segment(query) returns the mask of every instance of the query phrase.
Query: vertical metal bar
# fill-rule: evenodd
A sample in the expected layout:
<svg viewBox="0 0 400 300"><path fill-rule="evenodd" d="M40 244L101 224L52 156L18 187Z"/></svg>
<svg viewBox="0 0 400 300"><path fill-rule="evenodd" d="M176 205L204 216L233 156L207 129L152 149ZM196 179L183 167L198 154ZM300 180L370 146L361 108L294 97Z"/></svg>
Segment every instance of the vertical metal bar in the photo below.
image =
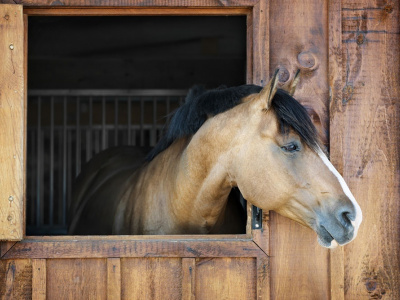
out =
<svg viewBox="0 0 400 300"><path fill-rule="evenodd" d="M152 127L153 127L151 131L151 145L149 146L153 147L155 146L157 139L157 101L156 97L153 97L153 122Z"/></svg>
<svg viewBox="0 0 400 300"><path fill-rule="evenodd" d="M37 124L37 137L38 141L37 146L36 169L37 167L36 173L37 171L36 182L36 226L38 227L42 224L41 219L41 211L42 207L41 202L41 170L42 166L41 157L41 108L41 102L42 100L40 96L38 98L37 119L38 117Z"/></svg>
<svg viewBox="0 0 400 300"><path fill-rule="evenodd" d="M67 129L67 161L66 159L67 167L67 187L66 202L65 207L67 210L69 203L69 198L71 194L71 190L72 174L72 148L72 129L68 129L68 126Z"/></svg>
<svg viewBox="0 0 400 300"><path fill-rule="evenodd" d="M170 96L168 96L166 100L166 121L168 124L170 117Z"/></svg>
<svg viewBox="0 0 400 300"><path fill-rule="evenodd" d="M144 147L144 100L142 96L140 99L140 146Z"/></svg>
<svg viewBox="0 0 400 300"><path fill-rule="evenodd" d="M89 99L89 126L87 140L87 154L86 159L87 161L91 159L92 155L92 136L93 118L93 100L91 96Z"/></svg>
<svg viewBox="0 0 400 300"><path fill-rule="evenodd" d="M62 144L63 152L63 162L62 167L63 165L62 184L62 195L63 193L62 200L63 213L62 218L62 225L66 227L67 219L67 168L68 170L67 161L67 99L65 95L63 98L63 123L62 132L63 140Z"/></svg>
<svg viewBox="0 0 400 300"><path fill-rule="evenodd" d="M76 153L75 175L77 177L80 172L81 164L81 141L80 122L80 97L78 96L76 100L76 136L75 155Z"/></svg>
<svg viewBox="0 0 400 300"><path fill-rule="evenodd" d="M114 131L114 146L118 146L118 98L116 97L114 101L114 122L115 126Z"/></svg>
<svg viewBox="0 0 400 300"><path fill-rule="evenodd" d="M105 126L106 122L106 113L105 100L105 96L103 96L102 99L102 146L101 150L105 150L106 148L106 130Z"/></svg>
<svg viewBox="0 0 400 300"><path fill-rule="evenodd" d="M128 100L128 104L127 108L128 118L127 120L128 124L128 145L130 145L132 144L131 135L131 114L132 116L131 107L131 98L129 95Z"/></svg>
<svg viewBox="0 0 400 300"><path fill-rule="evenodd" d="M35 215L34 198L35 200L35 177L32 172L31 175L31 181L30 179L31 190L29 202L30 206L30 211L31 221L30 225L32 225L36 224ZM29 162L29 170L31 170L34 165L35 157L36 141L35 132L34 130L30 130L31 140L31 152L30 150L31 156Z"/></svg>
<svg viewBox="0 0 400 300"><path fill-rule="evenodd" d="M54 96L51 96L50 103L50 192L49 213L49 225L52 226L53 224L54 217L53 213L54 207Z"/></svg>

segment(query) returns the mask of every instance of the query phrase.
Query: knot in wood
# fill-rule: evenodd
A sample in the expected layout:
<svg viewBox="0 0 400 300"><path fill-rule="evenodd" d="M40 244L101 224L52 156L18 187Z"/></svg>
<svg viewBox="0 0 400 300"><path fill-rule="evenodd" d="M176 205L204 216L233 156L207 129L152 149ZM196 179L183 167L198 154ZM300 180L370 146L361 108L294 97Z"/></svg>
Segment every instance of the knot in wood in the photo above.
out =
<svg viewBox="0 0 400 300"><path fill-rule="evenodd" d="M358 45L360 45L364 43L365 42L365 38L364 34L360 34L357 36L357 40L356 40Z"/></svg>
<svg viewBox="0 0 400 300"><path fill-rule="evenodd" d="M5 20L9 20L9 15L7 13L4 17Z"/></svg>
<svg viewBox="0 0 400 300"><path fill-rule="evenodd" d="M298 54L298 61L301 66L305 68L312 68L315 66L316 62L316 60L313 54L307 51L305 51Z"/></svg>
<svg viewBox="0 0 400 300"><path fill-rule="evenodd" d="M384 11L389 14L393 12L393 8L392 5L389 4L384 7Z"/></svg>
<svg viewBox="0 0 400 300"><path fill-rule="evenodd" d="M279 79L278 79L280 83L284 83L288 81L290 77L290 74L288 70L284 67L280 67L280 70L278 75L279 77Z"/></svg>

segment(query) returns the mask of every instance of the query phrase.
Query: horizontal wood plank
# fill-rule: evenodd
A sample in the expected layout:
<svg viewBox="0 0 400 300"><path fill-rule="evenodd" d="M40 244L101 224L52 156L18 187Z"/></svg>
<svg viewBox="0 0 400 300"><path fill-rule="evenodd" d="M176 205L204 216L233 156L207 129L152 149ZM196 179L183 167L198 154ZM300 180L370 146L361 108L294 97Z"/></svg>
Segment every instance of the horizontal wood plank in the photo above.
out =
<svg viewBox="0 0 400 300"><path fill-rule="evenodd" d="M221 241L201 240L203 241L165 240L154 241L146 240L84 240L76 241L72 240L58 241L41 240L35 241L24 241L18 243L9 251L5 254L4 258L91 258L114 257L256 257L264 254L256 244L252 241L233 241L225 240Z"/></svg>

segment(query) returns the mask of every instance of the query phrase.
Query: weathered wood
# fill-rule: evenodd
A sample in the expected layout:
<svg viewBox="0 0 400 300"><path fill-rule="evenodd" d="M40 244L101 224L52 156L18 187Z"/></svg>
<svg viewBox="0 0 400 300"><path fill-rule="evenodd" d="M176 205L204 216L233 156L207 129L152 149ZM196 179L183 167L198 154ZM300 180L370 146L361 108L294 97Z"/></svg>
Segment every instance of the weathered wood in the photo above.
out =
<svg viewBox="0 0 400 300"><path fill-rule="evenodd" d="M0 260L0 291L1 299L32 299L32 267L31 260L27 259L20 259L18 260Z"/></svg>
<svg viewBox="0 0 400 300"><path fill-rule="evenodd" d="M342 62L342 37L341 33L342 29L341 16L341 0L333 0L328 2L328 7L329 29L328 33L329 57L329 72L328 76L330 93L330 103L336 103L337 101L341 101L342 79L342 70L341 66ZM344 300L344 249L341 247L330 251L329 261L330 265L330 292L331 300ZM331 155L339 145L335 144L335 141L331 138L337 134L331 126L330 131L331 143ZM336 161L333 158L332 163L336 165Z"/></svg>
<svg viewBox="0 0 400 300"><path fill-rule="evenodd" d="M257 300L269 300L271 297L271 278L270 265L269 263L270 259L267 255L263 255L259 257L258 257L256 262L257 266Z"/></svg>
<svg viewBox="0 0 400 300"><path fill-rule="evenodd" d="M24 30L22 6L16 5L0 5L0 26L2 34L0 36L0 126L1 133L0 136L0 172L1 176L0 183L0 240L20 240L23 236L23 210L24 188L24 138L23 134L25 121L24 108Z"/></svg>
<svg viewBox="0 0 400 300"><path fill-rule="evenodd" d="M35 300L42 300L46 299L46 260L44 259L33 259L32 262L32 299Z"/></svg>
<svg viewBox="0 0 400 300"><path fill-rule="evenodd" d="M39 240L37 241L22 241L18 243L5 254L4 258L84 258L129 257L257 257L263 253L257 245L252 241L215 241L207 240L199 241L195 240L191 241L177 240L172 239L159 241L143 240L98 240L56 241Z"/></svg>
<svg viewBox="0 0 400 300"><path fill-rule="evenodd" d="M183 258L182 261L182 299L185 300L194 300L195 298L195 269L196 271L195 262L195 258Z"/></svg>
<svg viewBox="0 0 400 300"><path fill-rule="evenodd" d="M56 8L61 6L66 7L86 7L90 6L95 7L127 7L131 6L144 7L167 7L169 6L178 7L247 7L253 6L260 0L229 0L225 1L213 0L183 0L171 2L162 0L135 0L119 1L105 0L107 1L99 0L84 0L86 1L74 0L48 1L47 0L23 0L17 2L28 7L49 7ZM9 2L9 0L2 0L0 3L5 2Z"/></svg>
<svg viewBox="0 0 400 300"><path fill-rule="evenodd" d="M121 299L121 267L120 258L108 258L107 261L107 299Z"/></svg>
<svg viewBox="0 0 400 300"><path fill-rule="evenodd" d="M139 16L196 16L200 15L215 16L238 15L246 15L250 12L250 8L212 8L208 7L200 8L186 7L166 8L160 7L154 8L138 8L140 7L132 8L89 8L85 9L79 8L63 8L52 8L51 10L44 8L25 8L23 12L30 16L46 16L50 15L55 16L118 16L116 15L125 16L130 16L134 15Z"/></svg>
<svg viewBox="0 0 400 300"><path fill-rule="evenodd" d="M0 242L0 257L3 257L4 256L6 252L8 252L11 247L13 247L16 242Z"/></svg>
<svg viewBox="0 0 400 300"><path fill-rule="evenodd" d="M262 228L257 230L252 230L253 240L260 248L266 255L270 255L269 242L270 244L270 229L269 212L267 211L263 211L262 216Z"/></svg>
<svg viewBox="0 0 400 300"><path fill-rule="evenodd" d="M107 295L107 264L105 259L49 259L47 262L47 299L106 299Z"/></svg>
<svg viewBox="0 0 400 300"><path fill-rule="evenodd" d="M399 153L400 135L400 87L400 40L399 1L385 2L364 0L355 2L351 1L342 1L342 31L341 66L337 66L342 75L334 85L330 113L331 143L331 160L343 175L363 211L363 220L356 240L345 247L344 289L345 299L400 299L400 239L400 213L399 209L400 193Z"/></svg>
<svg viewBox="0 0 400 300"><path fill-rule="evenodd" d="M196 259L196 284L195 289L196 299L241 299L256 299L256 286L257 282L256 275L256 260L252 258L230 258L212 258Z"/></svg>
<svg viewBox="0 0 400 300"><path fill-rule="evenodd" d="M269 1L260 1L253 7L252 14L252 20L251 24L253 29L252 33L252 75L252 83L263 86L267 84L270 78L269 73L269 63L270 59L269 44L269 26L270 22L268 22L269 8ZM248 45L251 42L251 41L248 41ZM251 70L248 69L249 73Z"/></svg>
<svg viewBox="0 0 400 300"><path fill-rule="evenodd" d="M303 105L307 106L314 122L324 141L327 142L328 119L328 106L329 92L327 78L328 56L327 32L328 26L327 1L308 0L306 1L271 1L270 6L270 72L280 66L281 72L279 80L281 87L286 87L290 84L297 69L301 69L301 78L294 95ZM316 233L276 214L271 212L270 221L271 231L270 245L271 263L271 297L282 299L328 299L329 290L328 263L329 251L318 245Z"/></svg>
<svg viewBox="0 0 400 300"><path fill-rule="evenodd" d="M121 260L122 284L122 299L181 299L182 295L182 263L180 258L125 258Z"/></svg>

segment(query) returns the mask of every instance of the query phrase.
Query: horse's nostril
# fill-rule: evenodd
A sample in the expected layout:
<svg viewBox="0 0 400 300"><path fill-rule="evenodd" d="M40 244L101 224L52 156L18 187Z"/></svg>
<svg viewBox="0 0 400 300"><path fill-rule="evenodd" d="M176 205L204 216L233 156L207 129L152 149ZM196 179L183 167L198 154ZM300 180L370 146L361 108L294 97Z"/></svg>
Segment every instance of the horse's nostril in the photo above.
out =
<svg viewBox="0 0 400 300"><path fill-rule="evenodd" d="M342 212L339 218L340 223L344 226L347 227L348 227L352 225L351 222L351 217L352 217L350 212Z"/></svg>

